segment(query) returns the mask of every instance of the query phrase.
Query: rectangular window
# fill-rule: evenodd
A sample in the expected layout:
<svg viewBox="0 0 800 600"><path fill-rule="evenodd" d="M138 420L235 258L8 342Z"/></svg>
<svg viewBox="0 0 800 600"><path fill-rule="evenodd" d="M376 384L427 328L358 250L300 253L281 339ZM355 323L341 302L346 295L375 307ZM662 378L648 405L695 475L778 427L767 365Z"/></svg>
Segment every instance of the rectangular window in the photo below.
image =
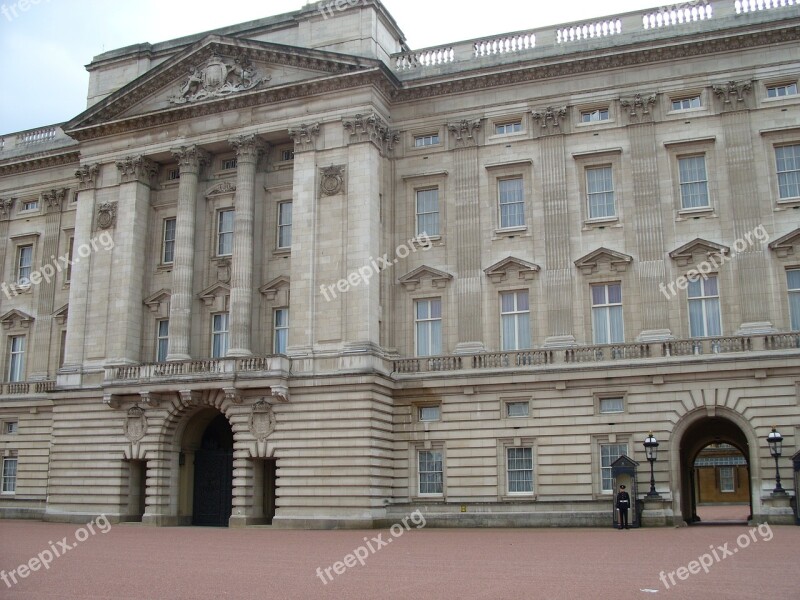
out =
<svg viewBox="0 0 800 600"><path fill-rule="evenodd" d="M598 110L586 111L581 112L581 121L584 123L597 122L609 120L609 109L596 109Z"/></svg>
<svg viewBox="0 0 800 600"><path fill-rule="evenodd" d="M735 493L735 480L734 467L730 466L723 466L719 468L720 491L723 493Z"/></svg>
<svg viewBox="0 0 800 600"><path fill-rule="evenodd" d="M223 358L227 354L229 347L229 313L219 313L212 315L212 358Z"/></svg>
<svg viewBox="0 0 800 600"><path fill-rule="evenodd" d="M157 339L156 358L156 362L166 362L168 354L169 334L169 320L167 319L157 320Z"/></svg>
<svg viewBox="0 0 800 600"><path fill-rule="evenodd" d="M17 255L17 281L19 285L28 285L30 282L30 277L32 272L33 256L33 245L18 246Z"/></svg>
<svg viewBox="0 0 800 600"><path fill-rule="evenodd" d="M223 210L218 212L218 235L217 256L228 256L232 255L233 234L234 220L234 210Z"/></svg>
<svg viewBox="0 0 800 600"><path fill-rule="evenodd" d="M624 339L623 311L621 293L621 284L611 284L595 285L591 287L592 297L592 312L593 338L595 344L603 344L622 343Z"/></svg>
<svg viewBox="0 0 800 600"><path fill-rule="evenodd" d="M507 417L511 418L528 417L529 415L529 402L507 402L506 405L506 411Z"/></svg>
<svg viewBox="0 0 800 600"><path fill-rule="evenodd" d="M274 354L285 354L288 346L289 322L289 308L279 308L274 311L274 339L273 350Z"/></svg>
<svg viewBox="0 0 800 600"><path fill-rule="evenodd" d="M176 168L177 169L172 169L168 171L167 181L174 181L180 179L180 170Z"/></svg>
<svg viewBox="0 0 800 600"><path fill-rule="evenodd" d="M792 331L800 331L800 269L787 270L787 283L789 300L790 316L790 326Z"/></svg>
<svg viewBox="0 0 800 600"><path fill-rule="evenodd" d="M31 200L29 201L24 201L22 204L22 211L30 211L35 210L39 208L39 200Z"/></svg>
<svg viewBox="0 0 800 600"><path fill-rule="evenodd" d="M18 431L18 421L7 421L4 425L4 431L3 429L4 434L9 435L15 435Z"/></svg>
<svg viewBox="0 0 800 600"><path fill-rule="evenodd" d="M683 209L701 208L709 206L708 185L705 156L701 156L683 157L678 159L681 196L681 205Z"/></svg>
<svg viewBox="0 0 800 600"><path fill-rule="evenodd" d="M171 264L174 262L176 231L176 218L168 218L163 220L162 247L162 264Z"/></svg>
<svg viewBox="0 0 800 600"><path fill-rule="evenodd" d="M65 278L65 282L67 283L71 282L72 268L73 257L74 251L74 237L70 237L68 244L68 255L69 261L67 267Z"/></svg>
<svg viewBox="0 0 800 600"><path fill-rule="evenodd" d="M611 469L611 464L623 455L627 455L627 444L600 444L600 451L601 473L601 489L603 493L613 493L613 483Z"/></svg>
<svg viewBox="0 0 800 600"><path fill-rule="evenodd" d="M619 397L615 398L599 398L599 412L602 414L607 414L620 413L624 412L624 403L623 398Z"/></svg>
<svg viewBox="0 0 800 600"><path fill-rule="evenodd" d="M419 451L418 460L419 484L419 495L443 495L443 453L440 451Z"/></svg>
<svg viewBox="0 0 800 600"><path fill-rule="evenodd" d="M790 83L792 84L774 85L767 87L768 97L773 98L795 95L798 93L797 88L797 83Z"/></svg>
<svg viewBox="0 0 800 600"><path fill-rule="evenodd" d="M440 139L438 133L437 134L418 136L415 137L415 147L423 147L437 145L440 143Z"/></svg>
<svg viewBox="0 0 800 600"><path fill-rule="evenodd" d="M290 161L294 160L295 156L294 150L282 150L281 155L281 160L285 162L286 161Z"/></svg>
<svg viewBox="0 0 800 600"><path fill-rule="evenodd" d="M441 354L442 329L442 322L441 299L436 298L432 299L420 300L415 301L415 321L416 343L416 352L417 356L435 356Z"/></svg>
<svg viewBox="0 0 800 600"><path fill-rule="evenodd" d="M293 207L291 201L287 202L282 202L278 204L278 240L277 244L279 249L290 248L292 241L292 211Z"/></svg>
<svg viewBox="0 0 800 600"><path fill-rule="evenodd" d="M504 135L513 133L517 133L522 131L522 125L521 121L516 121L503 124L498 124L495 129L495 133L499 135Z"/></svg>
<svg viewBox="0 0 800 600"><path fill-rule="evenodd" d="M689 281L688 288L690 327L690 337L713 337L721 335L721 319L717 276L710 276L706 279L699 277L693 281Z"/></svg>
<svg viewBox="0 0 800 600"><path fill-rule="evenodd" d="M532 448L507 448L507 469L508 491L511 494L531 494L533 491L533 473Z"/></svg>
<svg viewBox="0 0 800 600"><path fill-rule="evenodd" d="M15 493L16 489L17 467L17 458L8 457L3 459L2 488L2 493Z"/></svg>
<svg viewBox="0 0 800 600"><path fill-rule="evenodd" d="M614 217L616 216L612 169L611 165L606 167L586 168L586 178L588 201L588 211L590 219Z"/></svg>
<svg viewBox="0 0 800 600"><path fill-rule="evenodd" d="M60 338L59 359L59 368L63 367L65 363L66 353L66 347L67 331L62 329Z"/></svg>
<svg viewBox="0 0 800 600"><path fill-rule="evenodd" d="M9 359L8 382L20 382L25 380L25 352L26 340L25 336L11 336L9 339Z"/></svg>
<svg viewBox="0 0 800 600"><path fill-rule="evenodd" d="M779 195L781 199L795 198L800 197L800 144L777 147L775 149L777 168L777 173L779 188Z"/></svg>
<svg viewBox="0 0 800 600"><path fill-rule="evenodd" d="M521 227L525 225L524 208L524 200L523 177L517 177L517 178L498 180L498 191L500 210L500 229L516 227Z"/></svg>
<svg viewBox="0 0 800 600"><path fill-rule="evenodd" d="M531 348L529 299L527 290L516 292L501 293L501 346L503 350L510 351Z"/></svg>
<svg viewBox="0 0 800 600"><path fill-rule="evenodd" d="M232 170L237 168L238 164L237 158L227 159L223 160L222 166L222 170Z"/></svg>
<svg viewBox="0 0 800 600"><path fill-rule="evenodd" d="M701 99L699 95L680 99L672 100L672 111L686 110L696 108L701 108Z"/></svg>
<svg viewBox="0 0 800 600"><path fill-rule="evenodd" d="M427 234L429 236L436 236L440 235L439 224L439 191L437 187L433 189L421 190L416 190L416 231L417 235Z"/></svg>
<svg viewBox="0 0 800 600"><path fill-rule="evenodd" d="M423 406L419 408L419 421L440 421L440 406Z"/></svg>

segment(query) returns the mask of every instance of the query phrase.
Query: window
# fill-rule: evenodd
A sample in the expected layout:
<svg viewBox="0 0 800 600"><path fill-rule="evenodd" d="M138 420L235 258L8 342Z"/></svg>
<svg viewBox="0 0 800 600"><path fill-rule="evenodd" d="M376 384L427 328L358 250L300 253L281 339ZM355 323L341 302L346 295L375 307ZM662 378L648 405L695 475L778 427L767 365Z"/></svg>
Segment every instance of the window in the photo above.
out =
<svg viewBox="0 0 800 600"><path fill-rule="evenodd" d="M174 261L175 248L176 230L176 218L168 218L163 220L162 249L162 264L172 264Z"/></svg>
<svg viewBox="0 0 800 600"><path fill-rule="evenodd" d="M65 278L65 282L67 283L71 282L73 256L74 250L74 237L70 237L68 244L68 253L69 261L67 267Z"/></svg>
<svg viewBox="0 0 800 600"><path fill-rule="evenodd" d="M274 339L273 348L274 354L285 354L288 346L289 322L289 308L279 308L274 311Z"/></svg>
<svg viewBox="0 0 800 600"><path fill-rule="evenodd" d="M532 448L514 447L507 449L507 470L508 492L511 494L531 494L533 491L533 473Z"/></svg>
<svg viewBox="0 0 800 600"><path fill-rule="evenodd" d="M217 256L227 256L232 255L233 243L234 210L229 209L218 212L218 239Z"/></svg>
<svg viewBox="0 0 800 600"><path fill-rule="evenodd" d="M281 153L281 160L284 161L289 161L294 160L295 156L294 150L282 150Z"/></svg>
<svg viewBox="0 0 800 600"><path fill-rule="evenodd" d="M169 320L167 319L157 320L157 333L156 356L156 362L164 362L167 360L169 339Z"/></svg>
<svg viewBox="0 0 800 600"><path fill-rule="evenodd" d="M437 145L440 143L440 139L438 133L437 134L418 136L415 137L415 147L423 147Z"/></svg>
<svg viewBox="0 0 800 600"><path fill-rule="evenodd" d="M795 198L800 197L800 144L796 145L784 146L775 148L779 189L779 195L781 199Z"/></svg>
<svg viewBox="0 0 800 600"><path fill-rule="evenodd" d="M15 493L16 489L17 463L17 458L7 457L3 459L2 488L2 493Z"/></svg>
<svg viewBox="0 0 800 600"><path fill-rule="evenodd" d="M433 189L421 190L416 190L416 231L417 235L437 236L440 234L439 223L439 191L437 187Z"/></svg>
<svg viewBox="0 0 800 600"><path fill-rule="evenodd" d="M28 201L24 201L22 204L22 211L30 211L38 209L39 205L39 204L38 200L30 200Z"/></svg>
<svg viewBox="0 0 800 600"><path fill-rule="evenodd" d="M731 493L735 492L735 476L734 467L730 466L719 467L719 473L720 491L723 493Z"/></svg>
<svg viewBox="0 0 800 600"><path fill-rule="evenodd" d="M585 123L596 122L604 121L609 120L609 109L596 109L598 110L584 111L581 114L581 122Z"/></svg>
<svg viewBox="0 0 800 600"><path fill-rule="evenodd" d="M229 170L236 169L238 165L238 161L237 158L232 158L223 160L222 165L222 170Z"/></svg>
<svg viewBox="0 0 800 600"><path fill-rule="evenodd" d="M688 290L690 325L690 337L711 337L721 335L721 324L718 285L717 276L711 276L706 279L699 277L693 281L689 281Z"/></svg>
<svg viewBox="0 0 800 600"><path fill-rule="evenodd" d="M436 421L440 420L440 406L423 406L419 407L419 421Z"/></svg>
<svg viewBox="0 0 800 600"><path fill-rule="evenodd" d="M500 229L516 227L521 227L525 225L523 179L521 176L513 179L503 179L498 181L498 191L500 207Z"/></svg>
<svg viewBox="0 0 800 600"><path fill-rule="evenodd" d="M592 297L592 312L593 338L595 344L603 344L620 343L624 341L623 311L621 293L621 284L613 284L595 285L591 287Z"/></svg>
<svg viewBox="0 0 800 600"><path fill-rule="evenodd" d="M33 256L33 245L25 245L18 247L17 255L17 279L18 285L28 285L30 282L30 278L32 270Z"/></svg>
<svg viewBox="0 0 800 600"><path fill-rule="evenodd" d="M506 413L509 418L529 417L529 402L507 402L506 405Z"/></svg>
<svg viewBox="0 0 800 600"><path fill-rule="evenodd" d="M277 244L279 249L291 247L292 237L292 201L287 202L282 202L278 204L278 240Z"/></svg>
<svg viewBox="0 0 800 600"><path fill-rule="evenodd" d="M8 382L19 382L25 380L25 350L26 340L25 336L11 336L9 339L9 359Z"/></svg>
<svg viewBox="0 0 800 600"><path fill-rule="evenodd" d="M419 487L419 495L443 495L443 453L440 451L419 451L418 457Z"/></svg>
<svg viewBox="0 0 800 600"><path fill-rule="evenodd" d="M705 155L700 156L684 157L678 159L680 187L681 193L681 205L683 209L709 207L708 185L706 169Z"/></svg>
<svg viewBox="0 0 800 600"><path fill-rule="evenodd" d="M586 168L586 178L588 202L589 219L616 217L612 170L611 166Z"/></svg>
<svg viewBox="0 0 800 600"><path fill-rule="evenodd" d="M800 269L796 269L787 271L787 283L789 299L790 315L790 326L792 331L800 331Z"/></svg>
<svg viewBox="0 0 800 600"><path fill-rule="evenodd" d="M168 171L167 181L174 181L180 179L180 170L176 168L177 169L172 169Z"/></svg>
<svg viewBox="0 0 800 600"><path fill-rule="evenodd" d="M504 135L513 133L517 133L522 131L522 125L521 121L516 121L503 124L496 125L495 129L495 133L499 135Z"/></svg>
<svg viewBox="0 0 800 600"><path fill-rule="evenodd" d="M59 368L62 368L64 366L66 357L66 349L67 331L62 329L60 338L59 357Z"/></svg>
<svg viewBox="0 0 800 600"><path fill-rule="evenodd" d="M212 358L222 358L227 354L229 346L229 313L219 313L212 315Z"/></svg>
<svg viewBox="0 0 800 600"><path fill-rule="evenodd" d="M791 84L773 85L767 87L767 93L769 98L774 98L788 96L797 94L797 83L789 83Z"/></svg>
<svg viewBox="0 0 800 600"><path fill-rule="evenodd" d="M611 464L623 455L627 455L627 444L600 444L600 451L601 473L601 491L604 493L613 493L613 483L611 471Z"/></svg>
<svg viewBox="0 0 800 600"><path fill-rule="evenodd" d="M692 109L697 108L702 108L701 99L699 95L695 96L679 99L672 100L672 110L675 111Z"/></svg>
<svg viewBox="0 0 800 600"><path fill-rule="evenodd" d="M441 302L440 298L415 301L415 321L416 343L416 352L417 356L435 356L441 354L442 321Z"/></svg>
<svg viewBox="0 0 800 600"><path fill-rule="evenodd" d="M7 435L12 435L17 434L18 430L18 421L7 421L4 425L3 433Z"/></svg>
<svg viewBox="0 0 800 600"><path fill-rule="evenodd" d="M624 401L622 397L615 397L611 398L599 398L599 412L602 414L607 414L620 413L624 412Z"/></svg>
<svg viewBox="0 0 800 600"><path fill-rule="evenodd" d="M527 349L531 347L530 325L530 313L528 291L515 292L501 293L501 345L503 350L514 350Z"/></svg>

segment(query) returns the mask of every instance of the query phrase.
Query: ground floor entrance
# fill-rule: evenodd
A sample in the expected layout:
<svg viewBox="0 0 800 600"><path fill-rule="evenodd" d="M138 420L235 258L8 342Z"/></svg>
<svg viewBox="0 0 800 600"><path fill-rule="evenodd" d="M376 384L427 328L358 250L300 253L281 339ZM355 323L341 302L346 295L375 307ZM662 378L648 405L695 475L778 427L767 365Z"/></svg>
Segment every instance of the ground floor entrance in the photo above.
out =
<svg viewBox="0 0 800 600"><path fill-rule="evenodd" d="M194 453L194 472L192 524L200 526L227 526L232 510L233 476L233 434L230 424L223 414L219 414L208 425L203 434L200 446Z"/></svg>

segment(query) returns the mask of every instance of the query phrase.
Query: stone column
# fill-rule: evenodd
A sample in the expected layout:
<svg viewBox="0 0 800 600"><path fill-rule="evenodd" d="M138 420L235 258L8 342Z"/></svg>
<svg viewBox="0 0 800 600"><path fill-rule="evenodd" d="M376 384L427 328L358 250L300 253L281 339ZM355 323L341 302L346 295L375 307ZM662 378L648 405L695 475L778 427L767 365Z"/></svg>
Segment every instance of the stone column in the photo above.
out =
<svg viewBox="0 0 800 600"><path fill-rule="evenodd" d="M82 260L72 266L70 289L64 364L61 373L80 373L84 359L85 337L87 328L88 290L91 264L90 260ZM95 208L95 189L99 178L100 164L82 165L74 174L79 181L78 200L75 222L73 249L90 244ZM80 384L80 375L72 383Z"/></svg>
<svg viewBox="0 0 800 600"><path fill-rule="evenodd" d="M196 204L199 176L204 164L209 163L209 156L207 152L196 146L173 148L172 153L179 162L180 172L174 261L173 263L169 321L168 361L190 360L190 335L193 298L193 282L195 243Z"/></svg>
<svg viewBox="0 0 800 600"><path fill-rule="evenodd" d="M246 135L233 138L228 142L237 150L237 187L235 199L235 216L231 281L230 312L230 347L227 357L243 357L252 356L251 334L253 321L252 311L254 290L253 281L253 232L255 208L255 182L257 163L266 150L266 144L255 135Z"/></svg>

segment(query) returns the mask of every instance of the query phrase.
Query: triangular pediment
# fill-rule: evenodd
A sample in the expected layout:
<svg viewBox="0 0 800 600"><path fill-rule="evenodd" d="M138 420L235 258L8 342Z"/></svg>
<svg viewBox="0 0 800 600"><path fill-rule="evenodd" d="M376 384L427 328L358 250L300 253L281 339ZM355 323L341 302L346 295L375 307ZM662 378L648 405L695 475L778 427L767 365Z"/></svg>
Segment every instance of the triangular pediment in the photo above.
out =
<svg viewBox="0 0 800 600"><path fill-rule="evenodd" d="M398 282L406 287L407 290L411 291L421 286L424 280L430 280L432 286L436 288L444 288L453 277L452 274L424 265L413 270L400 278Z"/></svg>
<svg viewBox="0 0 800 600"><path fill-rule="evenodd" d="M380 68L379 61L330 52L211 34L153 68L80 114L64 126L65 131L80 139L87 136L85 130L114 121L117 128L121 122L132 121L131 126L146 126L209 114L248 104L247 97L253 104L307 95L296 88L317 81L327 81L331 78ZM143 116L151 116L147 121L139 121ZM270 98L261 97L269 91Z"/></svg>
<svg viewBox="0 0 800 600"><path fill-rule="evenodd" d="M678 266L685 266L692 263L696 254L702 260L713 254L720 255L724 255L730 253L730 248L726 246L700 238L697 238L669 253L670 257L677 262Z"/></svg>
<svg viewBox="0 0 800 600"><path fill-rule="evenodd" d="M69 305L67 303L53 313L53 317L59 325L64 325L68 318L68 311Z"/></svg>
<svg viewBox="0 0 800 600"><path fill-rule="evenodd" d="M259 288L259 292L265 296L267 300L274 300L281 289L290 285L290 280L289 276L282 275L265 284Z"/></svg>
<svg viewBox="0 0 800 600"><path fill-rule="evenodd" d="M10 329L16 327L28 328L34 320L34 317L16 309L12 309L0 317L0 321L5 329Z"/></svg>
<svg viewBox="0 0 800 600"><path fill-rule="evenodd" d="M795 254L797 249L800 248L800 227L787 234L777 239L769 244L769 248L775 252L780 259Z"/></svg>
<svg viewBox="0 0 800 600"><path fill-rule="evenodd" d="M483 270L495 284L501 282L507 278L510 272L516 271L519 279L530 280L540 269L539 265L534 264L512 256L510 256Z"/></svg>
<svg viewBox="0 0 800 600"><path fill-rule="evenodd" d="M171 295L171 290L162 288L158 291L145 298L143 302L146 305L150 308L151 312L157 312L162 304L170 301Z"/></svg>
<svg viewBox="0 0 800 600"><path fill-rule="evenodd" d="M597 272L602 268L614 272L624 272L633 260L632 256L602 247L576 260L574 264L581 270L583 274L588 275Z"/></svg>
<svg viewBox="0 0 800 600"><path fill-rule="evenodd" d="M198 297L208 306L212 305L218 297L230 296L230 285L227 284L220 281L217 281L198 294Z"/></svg>

